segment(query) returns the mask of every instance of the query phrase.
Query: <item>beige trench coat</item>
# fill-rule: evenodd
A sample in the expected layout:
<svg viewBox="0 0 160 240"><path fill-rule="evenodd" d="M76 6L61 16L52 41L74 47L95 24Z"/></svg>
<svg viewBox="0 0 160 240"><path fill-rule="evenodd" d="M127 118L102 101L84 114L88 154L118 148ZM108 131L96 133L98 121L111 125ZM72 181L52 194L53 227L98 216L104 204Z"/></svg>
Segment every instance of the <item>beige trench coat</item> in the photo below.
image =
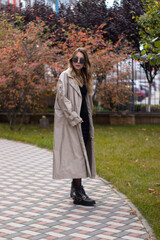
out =
<svg viewBox="0 0 160 240"><path fill-rule="evenodd" d="M92 117L92 110L93 106L92 101L92 97L87 94L86 99L88 109L90 125L90 137L87 145L85 148L81 127L81 122L80 111L81 107L82 99L81 93L78 85L71 76L68 68L66 71L62 72L58 81L57 88L57 93L55 102L54 115L54 137L53 160L53 179L72 178L83 178L90 177L94 178L96 174L95 162L94 147L94 131Z"/></svg>

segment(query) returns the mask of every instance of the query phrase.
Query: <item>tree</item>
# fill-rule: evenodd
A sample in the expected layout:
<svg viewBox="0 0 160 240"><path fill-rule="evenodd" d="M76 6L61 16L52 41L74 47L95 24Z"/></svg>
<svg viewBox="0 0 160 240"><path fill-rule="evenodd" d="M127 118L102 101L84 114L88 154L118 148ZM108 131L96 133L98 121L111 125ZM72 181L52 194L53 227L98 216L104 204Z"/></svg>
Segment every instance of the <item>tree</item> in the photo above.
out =
<svg viewBox="0 0 160 240"><path fill-rule="evenodd" d="M107 9L106 5L105 0L81 0L76 2L78 3L76 4L72 7L68 7L68 9L66 10L62 7L60 10L60 17L61 17L68 23L73 23L78 26L81 27L93 29L95 26L99 26L105 22L106 18Z"/></svg>
<svg viewBox="0 0 160 240"><path fill-rule="evenodd" d="M53 87L53 84L49 84L48 80L54 75L54 80L56 81L60 73L67 67L69 58L74 50L78 47L85 47L90 55L91 60L93 67L94 79L94 83L97 87L96 91L97 97L100 90L102 93L103 84L106 80L106 76L111 73L114 68L114 71L120 61L121 62L128 53L126 48L122 47L121 40L114 47L110 42L106 42L103 36L103 25L93 30L81 28L72 24L66 24L62 19L59 24L62 26L60 32L57 28L51 35L49 30L45 23L37 19L36 22L31 22L21 30L18 28L14 28L13 25L6 20L1 21L0 30L0 46L1 50L0 55L0 100L3 110L7 112L11 127L13 130L18 112L22 114L21 123L19 129L21 128L23 122L23 118L26 112L40 107L41 96L47 91L51 91ZM50 72L52 66L52 76L47 73L48 77L46 77L47 67ZM119 83L116 91L120 90L121 85ZM110 81L114 83L115 79L110 77ZM119 56L116 55L118 50ZM115 104L119 104L117 100ZM102 100L102 97L98 99Z"/></svg>
<svg viewBox="0 0 160 240"><path fill-rule="evenodd" d="M93 100L97 99L101 103L106 103L106 98L108 98L108 95L106 95L106 90L112 86L112 94L115 97L111 97L114 105L125 104L128 100L126 97L126 91L129 97L129 88L124 88L123 81L129 78L129 73L127 68L123 73L119 69L119 73L117 73L117 65L119 64L127 58L128 58L128 53L131 51L127 43L123 44L122 38L114 45L110 42L106 41L103 36L103 24L95 30L87 30L83 28L78 27L73 24L68 25L63 23L63 29L64 33L62 36L63 39L64 34L66 41L62 41L60 40L54 48L57 58L59 59L57 64L59 68L60 73L68 63L68 60L75 49L79 47L85 47L89 54L93 68L94 85L94 89ZM116 77L111 76L106 80L109 75L114 72L116 73ZM53 34L53 42L55 42L56 34L57 33ZM123 88L123 92L119 90ZM109 93L109 98L111 95Z"/></svg>
<svg viewBox="0 0 160 240"><path fill-rule="evenodd" d="M134 18L133 20L133 16L140 16L143 12L143 6L141 0L133 1L135 0L121 0L120 4L118 4L115 0L115 3L112 8L108 9L104 29L106 31L105 36L106 39L110 39L113 43L116 43L121 35L125 36L128 42L132 43L132 47L138 49L139 49L139 42L140 38L138 28L138 24Z"/></svg>
<svg viewBox="0 0 160 240"><path fill-rule="evenodd" d="M59 28L59 19L60 19L56 12L51 8L43 4L41 4L37 2L36 1L32 7L28 7L22 11L21 11L20 15L23 16L23 21L24 25L27 25L29 22L36 21L37 18L40 19L47 25L51 32L56 28L56 29Z"/></svg>
<svg viewBox="0 0 160 240"><path fill-rule="evenodd" d="M133 56L135 57L135 58L141 61L141 65L146 73L146 77L148 81L149 85L149 91L148 108L148 112L150 112L151 108L151 89L153 82L154 79L157 73L160 68L160 2L156 0L143 0L144 9L145 13L139 17L137 17L137 21L140 26L140 33L141 41L140 39L141 47L141 51Z"/></svg>
<svg viewBox="0 0 160 240"><path fill-rule="evenodd" d="M150 61L151 65L155 66L160 64L160 2L156 0L149 0L145 1L143 0L145 13L139 17L137 17L137 21L140 26L141 47L143 50L141 51L141 55L143 55L143 59L148 60Z"/></svg>
<svg viewBox="0 0 160 240"><path fill-rule="evenodd" d="M45 42L44 34L44 30L48 31L47 30L43 22L39 21L38 24L33 22L29 24L25 31L21 31L13 27L13 25L9 23L5 19L0 22L0 90L0 97L1 109L6 112L8 117L11 129L13 129L16 121L17 116L20 112L22 116L19 128L19 130L21 129L24 117L27 111L31 111L33 109L38 109L43 106L41 104L41 99L42 95L49 91L53 88L52 83L49 83L46 78L47 70L46 66L51 66L52 62L52 53L50 47L50 41L46 40Z"/></svg>

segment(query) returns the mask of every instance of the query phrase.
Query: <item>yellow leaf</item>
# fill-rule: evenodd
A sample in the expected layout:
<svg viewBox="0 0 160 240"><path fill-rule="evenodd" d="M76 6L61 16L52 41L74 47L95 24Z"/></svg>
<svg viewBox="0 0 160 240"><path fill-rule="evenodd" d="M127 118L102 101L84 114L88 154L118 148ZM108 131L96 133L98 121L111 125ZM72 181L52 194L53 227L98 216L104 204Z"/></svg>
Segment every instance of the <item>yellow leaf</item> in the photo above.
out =
<svg viewBox="0 0 160 240"><path fill-rule="evenodd" d="M131 186L130 182L129 182L125 185L130 186Z"/></svg>

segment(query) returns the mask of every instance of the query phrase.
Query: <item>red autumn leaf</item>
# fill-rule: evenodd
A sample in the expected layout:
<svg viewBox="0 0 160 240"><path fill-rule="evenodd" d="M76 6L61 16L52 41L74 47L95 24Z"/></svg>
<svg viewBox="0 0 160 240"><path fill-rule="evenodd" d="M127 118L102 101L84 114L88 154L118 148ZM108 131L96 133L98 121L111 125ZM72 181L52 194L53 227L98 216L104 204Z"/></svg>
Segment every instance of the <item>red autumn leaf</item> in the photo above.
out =
<svg viewBox="0 0 160 240"><path fill-rule="evenodd" d="M152 193L152 194L159 195L159 191L157 190Z"/></svg>

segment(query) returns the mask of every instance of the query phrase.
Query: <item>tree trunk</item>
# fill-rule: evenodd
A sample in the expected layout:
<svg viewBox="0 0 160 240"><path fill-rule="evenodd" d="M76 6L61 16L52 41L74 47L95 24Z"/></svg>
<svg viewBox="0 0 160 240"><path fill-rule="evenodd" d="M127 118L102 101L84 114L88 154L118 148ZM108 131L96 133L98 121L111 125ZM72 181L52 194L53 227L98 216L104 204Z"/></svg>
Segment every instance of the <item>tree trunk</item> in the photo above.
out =
<svg viewBox="0 0 160 240"><path fill-rule="evenodd" d="M153 81L153 80L157 74L159 69L159 66L155 65L155 66L150 65L150 64L149 60L148 62L144 62L140 64L143 69L144 69L146 76L147 79L149 84L149 92L148 101L147 112L151 112L151 89Z"/></svg>
<svg viewBox="0 0 160 240"><path fill-rule="evenodd" d="M101 112L101 103L99 99L98 104L98 112Z"/></svg>
<svg viewBox="0 0 160 240"><path fill-rule="evenodd" d="M9 121L10 129L13 130L14 130L14 128L16 121L17 113L15 112L8 112L7 116Z"/></svg>
<svg viewBox="0 0 160 240"><path fill-rule="evenodd" d="M149 90L148 101L147 112L151 112L151 91L152 83L149 83Z"/></svg>
<svg viewBox="0 0 160 240"><path fill-rule="evenodd" d="M21 120L20 123L18 130L19 131L20 131L22 127L25 114L25 110L22 114Z"/></svg>

